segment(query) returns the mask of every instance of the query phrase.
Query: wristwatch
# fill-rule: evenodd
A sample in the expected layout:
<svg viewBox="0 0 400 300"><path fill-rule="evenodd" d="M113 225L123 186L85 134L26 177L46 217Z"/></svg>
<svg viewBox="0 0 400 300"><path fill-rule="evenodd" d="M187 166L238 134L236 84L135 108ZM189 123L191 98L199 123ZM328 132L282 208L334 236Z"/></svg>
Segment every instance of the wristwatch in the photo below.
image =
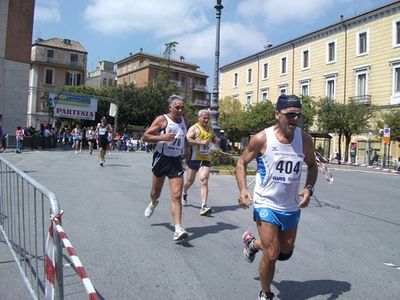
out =
<svg viewBox="0 0 400 300"><path fill-rule="evenodd" d="M306 185L304 188L309 190L310 194L310 196L313 196L314 191L314 187L310 185Z"/></svg>

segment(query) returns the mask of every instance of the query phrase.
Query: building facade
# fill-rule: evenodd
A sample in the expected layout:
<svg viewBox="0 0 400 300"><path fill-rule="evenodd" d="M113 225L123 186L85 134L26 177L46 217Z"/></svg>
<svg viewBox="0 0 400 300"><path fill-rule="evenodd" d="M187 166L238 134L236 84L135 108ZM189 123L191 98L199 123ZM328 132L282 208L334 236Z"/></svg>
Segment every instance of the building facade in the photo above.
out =
<svg viewBox="0 0 400 300"><path fill-rule="evenodd" d="M29 75L29 82L30 90L28 100L28 126L32 126L37 129L48 124L54 122L49 114L47 100L47 93L57 91L58 88L66 86L76 86L85 84L85 80L87 61L87 53L85 49L79 42L68 39L52 38L47 40L37 39L32 46L31 57L31 63Z"/></svg>
<svg viewBox="0 0 400 300"><path fill-rule="evenodd" d="M198 65L185 62L183 57L179 60L172 59L168 60L163 57L150 54L141 51L139 52L117 62L116 61L117 71L117 85L132 84L142 87L155 82L158 75L161 70L166 70L169 74L169 81L177 85L180 90L181 95L185 97L186 100L194 105L199 109L209 107L210 103L210 94L207 87L207 80L208 76L203 72L199 71Z"/></svg>
<svg viewBox="0 0 400 300"><path fill-rule="evenodd" d="M400 108L400 1L392 3L346 20L342 16L338 23L305 35L282 44L270 47L261 52L223 66L221 70L220 97L231 97L239 100L244 105L270 100L274 103L280 94L293 94L316 97L314 99L329 97L341 103L356 102L375 105L382 111L392 108ZM366 162L368 154L367 145L372 143L375 152L383 149L380 137L366 132L352 138L357 145L357 160L361 163ZM400 151L398 143L393 143L391 150L391 156L395 161L400 155ZM336 147L335 140L331 152Z"/></svg>
<svg viewBox="0 0 400 300"><path fill-rule="evenodd" d="M3 116L3 120L2 125L4 133L14 134L17 126L23 127L26 125L27 103L28 85L33 22L34 9L35 1L17 0L2 0L0 3L0 112Z"/></svg>
<svg viewBox="0 0 400 300"><path fill-rule="evenodd" d="M95 88L110 87L116 86L116 77L117 73L114 70L114 64L113 62L105 61L100 61L98 65L94 71L92 71L88 72L85 85L93 87Z"/></svg>

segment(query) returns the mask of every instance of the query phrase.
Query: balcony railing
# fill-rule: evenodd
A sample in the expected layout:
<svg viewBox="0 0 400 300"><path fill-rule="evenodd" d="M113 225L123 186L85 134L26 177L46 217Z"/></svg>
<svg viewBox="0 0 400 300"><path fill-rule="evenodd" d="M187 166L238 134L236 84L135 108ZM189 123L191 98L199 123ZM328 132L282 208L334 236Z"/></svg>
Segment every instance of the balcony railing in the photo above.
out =
<svg viewBox="0 0 400 300"><path fill-rule="evenodd" d="M47 64L61 65L76 68L84 68L85 66L83 62L77 61L72 61L68 58L64 59L42 56L35 56L33 60L34 62L49 63Z"/></svg>
<svg viewBox="0 0 400 300"><path fill-rule="evenodd" d="M201 106L206 107L210 105L208 100L206 99L194 99L193 102L193 104L197 106Z"/></svg>
<svg viewBox="0 0 400 300"><path fill-rule="evenodd" d="M349 97L349 101L352 102L360 103L361 104L371 104L371 95L359 95L357 96Z"/></svg>
<svg viewBox="0 0 400 300"><path fill-rule="evenodd" d="M207 92L208 90L206 85L196 84L194 86L194 90L200 91L204 91Z"/></svg>

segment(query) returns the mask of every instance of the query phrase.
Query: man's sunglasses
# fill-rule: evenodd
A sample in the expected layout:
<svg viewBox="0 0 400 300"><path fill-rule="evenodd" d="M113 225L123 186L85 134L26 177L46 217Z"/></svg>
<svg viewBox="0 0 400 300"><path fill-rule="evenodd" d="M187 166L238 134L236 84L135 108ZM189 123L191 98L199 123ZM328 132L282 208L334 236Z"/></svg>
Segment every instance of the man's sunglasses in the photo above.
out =
<svg viewBox="0 0 400 300"><path fill-rule="evenodd" d="M293 119L297 117L298 118L300 118L302 116L302 112L284 112L280 111L281 114L285 115L287 119Z"/></svg>

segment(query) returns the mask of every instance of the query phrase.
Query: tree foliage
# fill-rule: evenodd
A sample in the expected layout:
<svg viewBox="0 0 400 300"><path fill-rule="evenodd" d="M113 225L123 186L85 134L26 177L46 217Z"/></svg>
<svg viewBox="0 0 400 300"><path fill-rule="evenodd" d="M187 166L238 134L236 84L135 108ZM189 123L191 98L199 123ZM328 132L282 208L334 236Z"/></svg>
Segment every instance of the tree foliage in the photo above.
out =
<svg viewBox="0 0 400 300"><path fill-rule="evenodd" d="M347 160L350 142L352 135L357 134L368 128L370 119L373 115L374 107L352 101L346 104L338 103L334 100L329 98L321 98L317 104L317 122L322 132L329 133L337 133L339 137L339 152L341 155L341 139L343 135L345 138L345 159Z"/></svg>
<svg viewBox="0 0 400 300"><path fill-rule="evenodd" d="M386 126L390 128L391 129L391 133L390 137L392 141L400 141L400 109L398 108L394 109L394 108L389 111L381 114L381 118L382 119L377 122L377 128L382 129Z"/></svg>
<svg viewBox="0 0 400 300"><path fill-rule="evenodd" d="M303 129L307 131L309 131L312 126L313 126L315 117L317 111L315 105L315 101L313 97L307 96L301 96L303 116Z"/></svg>
<svg viewBox="0 0 400 300"><path fill-rule="evenodd" d="M231 97L226 97L219 101L219 124L221 128L225 130L232 141L240 141L241 137L243 136L242 129L243 128L242 124L245 117L245 113L241 105L240 101Z"/></svg>
<svg viewBox="0 0 400 300"><path fill-rule="evenodd" d="M269 101L264 102L260 102L247 108L244 115L244 119L241 125L242 127L242 131L247 135L254 134L258 132L267 127L274 125L276 121L275 116L275 106Z"/></svg>

